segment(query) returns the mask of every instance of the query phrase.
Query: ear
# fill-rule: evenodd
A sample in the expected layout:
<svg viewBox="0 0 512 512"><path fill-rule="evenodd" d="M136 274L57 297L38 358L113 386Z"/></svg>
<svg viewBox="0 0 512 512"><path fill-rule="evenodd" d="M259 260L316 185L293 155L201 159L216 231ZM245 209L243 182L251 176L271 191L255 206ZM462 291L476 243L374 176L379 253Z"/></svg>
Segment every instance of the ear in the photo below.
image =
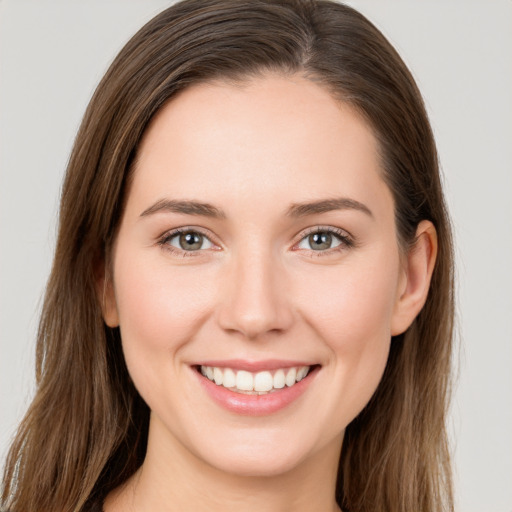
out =
<svg viewBox="0 0 512 512"><path fill-rule="evenodd" d="M391 323L391 335L395 336L403 333L410 326L425 304L430 287L430 283L437 255L437 235L436 230L432 222L424 220L418 225L415 242L405 256L397 297Z"/></svg>
<svg viewBox="0 0 512 512"><path fill-rule="evenodd" d="M102 314L105 324L112 328L119 326L119 320L112 276L108 269L104 259L96 265L95 273L96 293L101 306Z"/></svg>

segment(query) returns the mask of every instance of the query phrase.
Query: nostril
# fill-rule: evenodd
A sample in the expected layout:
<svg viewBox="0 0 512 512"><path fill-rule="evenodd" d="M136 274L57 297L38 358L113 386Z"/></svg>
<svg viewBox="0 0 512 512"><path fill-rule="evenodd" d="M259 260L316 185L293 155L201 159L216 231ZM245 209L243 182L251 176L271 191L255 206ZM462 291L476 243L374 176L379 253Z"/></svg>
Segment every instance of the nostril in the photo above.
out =
<svg viewBox="0 0 512 512"><path fill-rule="evenodd" d="M223 312L219 322L221 327L225 331L231 334L238 334L249 340L255 340L272 335L278 335L286 331L291 326L291 314L277 305L263 309L262 307L257 311L240 311L241 305L239 304Z"/></svg>

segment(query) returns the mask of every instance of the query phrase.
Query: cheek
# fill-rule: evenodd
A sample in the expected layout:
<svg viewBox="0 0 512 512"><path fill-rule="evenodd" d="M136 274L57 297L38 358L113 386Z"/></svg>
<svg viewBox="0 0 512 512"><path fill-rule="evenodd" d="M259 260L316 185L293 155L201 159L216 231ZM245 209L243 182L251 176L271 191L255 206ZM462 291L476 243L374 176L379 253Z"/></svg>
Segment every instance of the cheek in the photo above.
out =
<svg viewBox="0 0 512 512"><path fill-rule="evenodd" d="M302 278L301 289L296 289L296 296L301 297L301 308L304 316L323 334L322 338L336 351L365 351L365 345L389 338L391 330L390 326L397 290L398 263L397 265L347 265L332 272L318 272Z"/></svg>
<svg viewBox="0 0 512 512"><path fill-rule="evenodd" d="M174 355L191 340L207 319L215 293L212 281L202 274L201 280L192 267L173 267L167 264L164 258L147 258L139 262L134 258L125 258L121 256L116 260L115 291L124 355L131 375L135 382L143 386L160 386L157 377L160 368L169 375L180 370ZM145 390L138 389L144 397Z"/></svg>
<svg viewBox="0 0 512 512"><path fill-rule="evenodd" d="M303 316L319 335L319 337L327 347L330 359L326 368L329 372L330 389L337 391L325 396L325 402L329 404L327 408L340 418L338 424L345 426L356 417L368 402L378 386L386 365L391 339L391 320L397 288L398 268L398 261L390 258L388 264L366 265L347 265L333 272L318 273L302 285L303 290L310 289L310 294L303 292L301 299Z"/></svg>
<svg viewBox="0 0 512 512"><path fill-rule="evenodd" d="M173 267L160 262L145 261L143 265L137 265L137 261L119 258L116 268L115 293L121 325L127 336L142 337L150 344L168 343L173 340L178 343L189 335L200 322L203 315L210 303L214 291L212 286L208 286L208 279L199 279L195 270L191 267Z"/></svg>

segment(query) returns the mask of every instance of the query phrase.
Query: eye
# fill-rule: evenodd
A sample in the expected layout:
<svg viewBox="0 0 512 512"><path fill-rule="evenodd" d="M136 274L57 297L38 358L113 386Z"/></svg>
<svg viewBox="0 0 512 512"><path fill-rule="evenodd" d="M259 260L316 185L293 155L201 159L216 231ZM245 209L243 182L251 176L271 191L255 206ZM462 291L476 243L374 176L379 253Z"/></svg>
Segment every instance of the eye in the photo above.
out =
<svg viewBox="0 0 512 512"><path fill-rule="evenodd" d="M182 231L176 231L165 236L161 243L183 251L190 252L203 250L212 248L213 246L212 242L204 235L198 231L190 230L184 230Z"/></svg>
<svg viewBox="0 0 512 512"><path fill-rule="evenodd" d="M314 230L302 238L296 246L297 249L307 250L319 252L325 252L331 249L346 247L351 247L353 244L349 236L341 230L337 230L324 228L315 228Z"/></svg>

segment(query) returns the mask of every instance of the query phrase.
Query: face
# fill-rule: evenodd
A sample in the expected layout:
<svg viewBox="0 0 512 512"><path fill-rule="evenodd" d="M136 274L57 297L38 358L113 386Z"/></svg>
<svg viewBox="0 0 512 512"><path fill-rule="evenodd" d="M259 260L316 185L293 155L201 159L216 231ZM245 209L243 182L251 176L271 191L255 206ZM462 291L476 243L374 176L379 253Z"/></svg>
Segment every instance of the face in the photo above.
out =
<svg viewBox="0 0 512 512"><path fill-rule="evenodd" d="M150 442L161 447L179 446L183 453L224 471L247 475L272 475L292 469L328 449L338 457L345 427L362 410L374 392L384 371L392 334L396 333L401 299L407 287L395 231L393 198L381 175L376 140L367 124L352 109L334 100L325 89L300 77L266 76L237 86L220 83L193 86L168 103L159 113L144 136L113 254L113 284L104 314L107 324L120 326L124 353L133 382L152 411Z"/></svg>

